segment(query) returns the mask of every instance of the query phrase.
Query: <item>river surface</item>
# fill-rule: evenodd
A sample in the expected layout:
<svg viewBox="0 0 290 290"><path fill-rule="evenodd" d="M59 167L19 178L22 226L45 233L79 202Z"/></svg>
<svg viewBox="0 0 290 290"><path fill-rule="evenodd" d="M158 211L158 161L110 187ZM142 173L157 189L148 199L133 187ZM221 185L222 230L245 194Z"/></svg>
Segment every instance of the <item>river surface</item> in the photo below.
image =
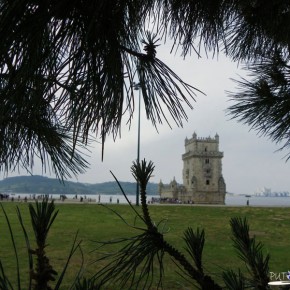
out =
<svg viewBox="0 0 290 290"><path fill-rule="evenodd" d="M247 206L247 201L249 201L249 206L256 206L279 207L290 207L290 197L263 197L253 196L249 197L237 195L226 195L225 204L227 206ZM78 201L97 203L104 203L106 204L110 203L114 204L118 203L123 204L128 203L123 195L116 195L98 194L96 195L65 195L69 200ZM23 201L25 198L33 198L33 194L20 193L16 193L9 196L14 198L15 201L19 200ZM127 198L132 204L136 203L136 195L128 195ZM48 196L56 200L60 200L60 195L55 194ZM150 195L147 197L147 201L151 202L152 198L157 198L160 196L154 196ZM39 195L35 195L36 198L41 196Z"/></svg>

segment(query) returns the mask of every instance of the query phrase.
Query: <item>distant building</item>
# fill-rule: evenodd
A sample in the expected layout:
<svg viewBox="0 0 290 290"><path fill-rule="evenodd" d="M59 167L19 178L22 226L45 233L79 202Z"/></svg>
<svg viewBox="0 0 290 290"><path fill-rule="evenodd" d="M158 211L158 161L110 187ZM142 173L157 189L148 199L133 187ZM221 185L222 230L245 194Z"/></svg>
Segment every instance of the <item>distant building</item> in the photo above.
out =
<svg viewBox="0 0 290 290"><path fill-rule="evenodd" d="M223 152L219 152L219 136L217 135L213 138L209 137L205 138L198 138L195 132L191 139L185 138L185 152L182 156L183 164L183 185L178 185L174 178L167 187L160 180L159 187L159 191L161 200L176 201L184 203L217 204L224 204L225 202L226 185L222 173L222 164Z"/></svg>
<svg viewBox="0 0 290 290"><path fill-rule="evenodd" d="M171 181L169 185L164 185L161 180L159 184L158 191L159 191L161 200L165 201L166 202L174 202L181 201L180 195L184 194L185 188L182 186L178 185L174 177L173 181Z"/></svg>

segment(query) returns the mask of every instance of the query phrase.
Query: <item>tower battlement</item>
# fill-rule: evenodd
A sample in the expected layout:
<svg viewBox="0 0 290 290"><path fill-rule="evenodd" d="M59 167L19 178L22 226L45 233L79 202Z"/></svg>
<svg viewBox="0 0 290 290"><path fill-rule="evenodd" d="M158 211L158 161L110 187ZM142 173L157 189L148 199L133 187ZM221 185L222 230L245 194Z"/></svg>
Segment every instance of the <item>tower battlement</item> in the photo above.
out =
<svg viewBox="0 0 290 290"><path fill-rule="evenodd" d="M217 133L214 138L210 137L211 136L205 137L197 137L197 134L194 132L191 138L189 140L186 136L185 142L185 146L186 145L193 142L208 142L219 143L219 136Z"/></svg>

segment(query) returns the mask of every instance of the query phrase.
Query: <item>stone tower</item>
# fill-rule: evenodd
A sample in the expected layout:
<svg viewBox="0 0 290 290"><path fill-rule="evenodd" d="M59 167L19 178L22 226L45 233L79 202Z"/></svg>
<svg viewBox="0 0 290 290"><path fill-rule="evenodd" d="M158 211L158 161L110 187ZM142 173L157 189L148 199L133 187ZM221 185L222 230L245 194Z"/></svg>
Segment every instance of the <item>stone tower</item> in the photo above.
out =
<svg viewBox="0 0 290 290"><path fill-rule="evenodd" d="M224 204L225 200L226 187L224 179L222 175L222 164L223 152L219 152L219 137L216 133L215 138L208 137L206 138L198 138L195 132L190 139L185 138L185 152L182 156L183 164L183 184L185 189L179 198L183 201L188 201L196 203L221 204Z"/></svg>

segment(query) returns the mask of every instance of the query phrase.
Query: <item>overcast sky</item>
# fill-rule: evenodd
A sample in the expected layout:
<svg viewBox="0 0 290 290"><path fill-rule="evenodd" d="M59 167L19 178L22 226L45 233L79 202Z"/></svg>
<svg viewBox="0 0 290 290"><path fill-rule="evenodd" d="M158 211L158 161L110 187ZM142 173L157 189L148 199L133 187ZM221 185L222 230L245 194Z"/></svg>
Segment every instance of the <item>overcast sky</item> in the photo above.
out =
<svg viewBox="0 0 290 290"><path fill-rule="evenodd" d="M150 180L157 183L161 180L165 183L169 183L174 177L178 183L182 183L182 169L183 165L181 155L185 152L184 141L186 137L190 138L195 131L198 137L214 137L217 132L220 137L220 151L224 151L223 166L223 174L227 187L227 191L239 194L251 194L263 187L270 188L274 191L290 191L289 177L290 169L290 161L286 164L286 151L276 152L280 147L264 137L260 137L246 125L238 123L227 116L225 110L230 104L226 91L235 91L235 84L230 78L239 79L238 75L246 75L236 64L231 62L222 55L217 59L206 59L206 56L199 60L195 54L184 59L178 55L170 55L167 47L160 47L157 54L165 63L185 81L203 91L207 95L197 94L196 102L192 102L194 110L185 107L188 117L188 122L184 121L184 128L178 128L172 121L172 130L165 124L158 126L159 134L146 118L143 111L141 115L141 139L140 158L154 161L155 167L154 177ZM104 162L101 161L101 144L95 144L90 158L91 167L86 174L80 175L72 181L95 183L113 180L110 169L120 181L134 181L129 170L137 155L137 126L138 118L136 113L130 130L123 125L121 138L114 141L108 137L105 147ZM33 174L41 174L41 170L36 169ZM8 175L15 177L15 173Z"/></svg>

